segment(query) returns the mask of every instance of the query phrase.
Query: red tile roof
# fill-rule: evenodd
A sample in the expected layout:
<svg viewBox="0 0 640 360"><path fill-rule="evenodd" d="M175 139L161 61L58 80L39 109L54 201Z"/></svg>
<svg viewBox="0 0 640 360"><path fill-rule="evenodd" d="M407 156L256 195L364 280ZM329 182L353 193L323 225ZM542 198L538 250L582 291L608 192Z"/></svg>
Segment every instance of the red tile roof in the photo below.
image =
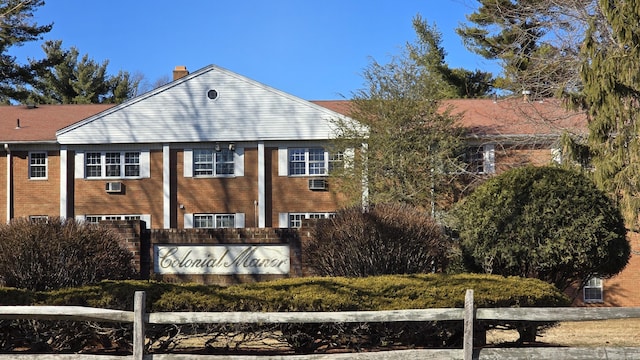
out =
<svg viewBox="0 0 640 360"><path fill-rule="evenodd" d="M98 113L114 106L114 104L83 104L81 105L37 105L37 107L19 106L0 106L0 142L8 143L21 142L54 142L56 138L55 134L57 130Z"/></svg>

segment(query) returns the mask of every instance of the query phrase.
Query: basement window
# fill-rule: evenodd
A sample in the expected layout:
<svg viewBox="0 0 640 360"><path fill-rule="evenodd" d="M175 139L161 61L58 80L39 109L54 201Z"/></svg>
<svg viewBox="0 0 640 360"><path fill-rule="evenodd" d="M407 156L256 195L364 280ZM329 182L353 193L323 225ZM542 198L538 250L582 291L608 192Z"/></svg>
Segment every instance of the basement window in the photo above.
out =
<svg viewBox="0 0 640 360"><path fill-rule="evenodd" d="M587 284L583 287L584 301L586 303L603 303L603 279L596 277L592 277Z"/></svg>
<svg viewBox="0 0 640 360"><path fill-rule="evenodd" d="M194 224L194 228L235 228L235 214L194 214L193 217Z"/></svg>

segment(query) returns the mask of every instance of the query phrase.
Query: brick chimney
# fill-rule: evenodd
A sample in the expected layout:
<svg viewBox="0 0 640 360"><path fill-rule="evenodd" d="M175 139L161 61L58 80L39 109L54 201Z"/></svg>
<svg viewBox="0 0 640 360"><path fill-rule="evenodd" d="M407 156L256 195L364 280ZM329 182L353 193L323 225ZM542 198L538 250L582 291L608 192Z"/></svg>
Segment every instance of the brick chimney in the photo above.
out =
<svg viewBox="0 0 640 360"><path fill-rule="evenodd" d="M176 66L174 70L173 71L173 79L174 81L188 75L189 73L186 67L187 66Z"/></svg>

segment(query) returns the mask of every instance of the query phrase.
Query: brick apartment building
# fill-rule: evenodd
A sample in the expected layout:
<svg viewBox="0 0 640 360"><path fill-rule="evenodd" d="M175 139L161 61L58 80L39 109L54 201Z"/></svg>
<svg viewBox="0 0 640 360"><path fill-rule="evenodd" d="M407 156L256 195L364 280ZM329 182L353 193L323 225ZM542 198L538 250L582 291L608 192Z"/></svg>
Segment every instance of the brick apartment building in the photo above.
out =
<svg viewBox="0 0 640 360"><path fill-rule="evenodd" d="M119 105L49 105L0 107L0 218L7 221L19 217L35 218L52 216L73 217L86 221L141 219L151 229L221 228L281 228L298 227L304 219L330 216L340 205L339 195L327 190L326 172L339 157L327 151L327 141L333 137L333 120L340 117L348 120L347 101L306 101L211 64L190 74L183 66L174 69L174 81ZM586 133L586 120L582 114L569 112L553 101L472 99L448 101L444 104L462 115L462 123L468 131L468 145L474 155L471 160L478 174L489 174L526 163L547 164L554 160L559 136L564 131ZM635 305L638 297L625 295L623 300L605 300L614 305ZM613 280L616 289L634 288ZM592 284L602 294L603 282ZM639 268L633 260L629 267Z"/></svg>

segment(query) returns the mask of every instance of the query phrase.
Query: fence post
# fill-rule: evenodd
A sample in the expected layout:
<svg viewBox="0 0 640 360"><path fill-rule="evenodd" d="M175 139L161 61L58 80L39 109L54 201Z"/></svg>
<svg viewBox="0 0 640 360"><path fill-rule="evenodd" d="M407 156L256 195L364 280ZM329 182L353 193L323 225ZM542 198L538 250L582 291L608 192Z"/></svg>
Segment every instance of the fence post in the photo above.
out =
<svg viewBox="0 0 640 360"><path fill-rule="evenodd" d="M464 327L463 350L463 360L472 360L473 354L473 339L474 317L474 305L473 290L468 288L465 295L464 318Z"/></svg>
<svg viewBox="0 0 640 360"><path fill-rule="evenodd" d="M133 360L142 360L144 355L145 339L145 319L146 311L145 307L146 295L145 291L136 291L134 295L134 308L133 331Z"/></svg>

